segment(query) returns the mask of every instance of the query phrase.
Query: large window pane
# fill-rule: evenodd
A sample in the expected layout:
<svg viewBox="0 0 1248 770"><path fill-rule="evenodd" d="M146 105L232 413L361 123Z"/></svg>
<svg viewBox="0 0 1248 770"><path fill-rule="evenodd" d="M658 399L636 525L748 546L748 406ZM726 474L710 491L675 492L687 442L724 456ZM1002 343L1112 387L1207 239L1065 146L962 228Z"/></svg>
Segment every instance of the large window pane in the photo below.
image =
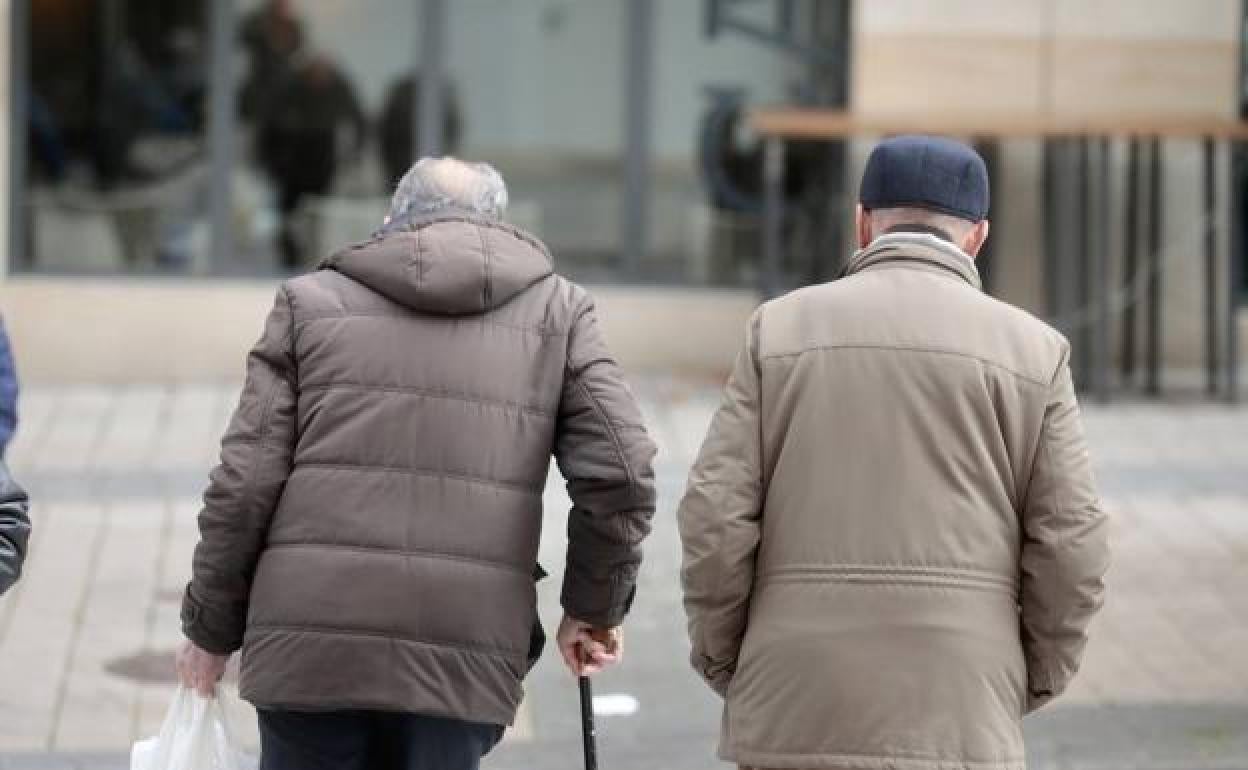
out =
<svg viewBox="0 0 1248 770"><path fill-rule="evenodd" d="M204 269L208 242L201 204L206 185L203 96L207 78L205 22L201 3L144 0L30 0L29 79L25 89L28 149L23 228L27 241L15 257L15 269L102 272L162 270L180 272Z"/></svg>
<svg viewBox="0 0 1248 770"><path fill-rule="evenodd" d="M623 51L623 21L627 3L610 0L535 2L528 0L455 0L451 5L448 70L463 105L463 154L494 163L507 180L513 196L512 218L545 239L553 251L561 269L583 279L601 279L616 274L620 260L620 244Z"/></svg>

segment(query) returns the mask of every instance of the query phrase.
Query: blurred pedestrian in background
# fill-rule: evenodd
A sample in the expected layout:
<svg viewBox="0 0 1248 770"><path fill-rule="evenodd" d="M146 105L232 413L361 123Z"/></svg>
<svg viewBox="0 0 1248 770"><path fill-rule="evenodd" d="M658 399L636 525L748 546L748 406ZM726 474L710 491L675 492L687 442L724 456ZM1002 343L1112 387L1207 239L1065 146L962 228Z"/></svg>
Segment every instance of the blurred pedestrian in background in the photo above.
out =
<svg viewBox="0 0 1248 770"><path fill-rule="evenodd" d="M274 86L259 114L258 149L261 161L277 188L280 216L279 248L283 267L291 269L301 266L303 257L294 216L301 202L309 195L325 195L331 190L339 164L347 157L359 157L366 139L366 121L352 85L334 62L324 54L311 54L293 65L286 77Z"/></svg>
<svg viewBox="0 0 1248 770"><path fill-rule="evenodd" d="M0 460L4 457L17 428L18 420L18 403L19 385L15 361L9 337L3 319L0 317Z"/></svg>
<svg viewBox="0 0 1248 770"><path fill-rule="evenodd" d="M393 84L387 94L381 115L379 145L380 157L389 189L395 188L416 157L413 148L414 118L424 86L421 77L408 74ZM461 122L458 105L454 90L449 83L443 86L444 111L441 144L447 154L452 154L457 150L461 127Z"/></svg>
<svg viewBox="0 0 1248 770"><path fill-rule="evenodd" d="M726 701L720 756L754 767L1024 768L1021 717L1062 693L1078 669L1090 619L1102 604L1108 528L1096 494L1068 364L1069 344L1056 330L981 291L974 258L988 236L988 178L982 159L962 143L928 137L898 137L879 144L866 164L856 221L859 246L842 280L801 290L761 306L749 323L746 339L692 474L678 515L684 547L683 579L695 667Z"/></svg>
<svg viewBox="0 0 1248 770"><path fill-rule="evenodd" d="M241 23L240 42L248 61L247 75L241 89L241 112L244 118L253 119L261 113L276 89L288 77L292 60L303 45L305 35L303 22L298 17L290 0L268 0L245 17Z"/></svg>
<svg viewBox="0 0 1248 770"><path fill-rule="evenodd" d="M385 226L374 238L329 257L318 271L284 282L248 365L246 382L200 514L201 536L182 613L188 642L178 656L182 682L211 694L230 654L243 647L241 694L259 708L263 768L474 769L512 721L522 696L522 680L544 643L534 604L543 489L553 453L573 499L558 646L574 673L591 673L620 659L619 626L631 606L641 551L655 505L650 443L637 406L605 344L589 293L554 273L545 245L501 220L508 196L502 179L491 167L447 158L420 160L398 185Z"/></svg>

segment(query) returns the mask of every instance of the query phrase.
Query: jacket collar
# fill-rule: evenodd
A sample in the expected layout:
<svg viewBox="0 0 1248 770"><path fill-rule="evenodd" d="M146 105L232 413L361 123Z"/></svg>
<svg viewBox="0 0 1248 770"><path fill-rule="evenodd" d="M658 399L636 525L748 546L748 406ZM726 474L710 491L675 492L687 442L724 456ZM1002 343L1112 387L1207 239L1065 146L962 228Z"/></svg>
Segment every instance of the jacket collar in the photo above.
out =
<svg viewBox="0 0 1248 770"><path fill-rule="evenodd" d="M952 243L936 235L923 232L892 232L876 238L871 244L855 253L846 265L842 275L846 276L892 263L907 263L913 268L945 272L962 279L977 289L982 289L981 279L973 259Z"/></svg>

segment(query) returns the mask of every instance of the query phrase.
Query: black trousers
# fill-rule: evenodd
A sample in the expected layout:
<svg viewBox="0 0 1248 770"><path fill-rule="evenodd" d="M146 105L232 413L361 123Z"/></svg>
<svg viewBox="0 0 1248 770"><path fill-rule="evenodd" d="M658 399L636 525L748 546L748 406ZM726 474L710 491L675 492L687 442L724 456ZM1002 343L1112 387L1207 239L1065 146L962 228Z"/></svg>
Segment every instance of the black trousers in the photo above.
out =
<svg viewBox="0 0 1248 770"><path fill-rule="evenodd" d="M259 715L261 746L260 770L478 770L480 761L501 739L504 728L500 726L412 714L366 711L301 712L276 710L260 710Z"/></svg>

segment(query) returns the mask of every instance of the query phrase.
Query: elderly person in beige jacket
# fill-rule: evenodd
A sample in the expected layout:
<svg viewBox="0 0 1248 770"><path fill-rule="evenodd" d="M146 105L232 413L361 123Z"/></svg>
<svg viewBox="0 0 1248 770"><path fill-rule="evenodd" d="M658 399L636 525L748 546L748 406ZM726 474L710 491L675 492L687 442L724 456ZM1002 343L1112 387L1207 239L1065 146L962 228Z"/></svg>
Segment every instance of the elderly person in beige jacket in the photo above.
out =
<svg viewBox="0 0 1248 770"><path fill-rule="evenodd" d="M720 757L751 767L1024 770L1021 717L1063 692L1079 667L1089 621L1102 604L1108 528L1094 486L1063 336L1032 316L982 293L974 259L988 234L988 179L982 160L964 144L927 137L898 137L878 146L867 163L857 217L858 250L840 280L791 293L761 307L754 315L678 512L684 551L683 578L694 666L725 701Z"/></svg>

